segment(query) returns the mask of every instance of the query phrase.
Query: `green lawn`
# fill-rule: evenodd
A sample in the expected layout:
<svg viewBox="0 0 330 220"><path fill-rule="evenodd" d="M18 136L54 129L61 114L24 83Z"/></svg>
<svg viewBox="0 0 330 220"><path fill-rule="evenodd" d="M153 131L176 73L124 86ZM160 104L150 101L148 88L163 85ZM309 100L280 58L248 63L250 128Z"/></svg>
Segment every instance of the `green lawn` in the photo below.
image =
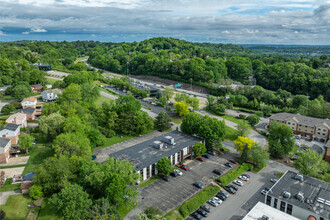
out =
<svg viewBox="0 0 330 220"><path fill-rule="evenodd" d="M123 137L117 136L115 136L110 138L106 138L104 145L105 146L101 146L101 148L108 147L106 146L114 145L114 144L122 142L130 139L136 136L132 136L126 135L128 136L121 136Z"/></svg>
<svg viewBox="0 0 330 220"><path fill-rule="evenodd" d="M124 205L118 206L117 209L120 215L120 219L123 220L128 213L138 205L137 201L132 208L127 207L129 206Z"/></svg>
<svg viewBox="0 0 330 220"><path fill-rule="evenodd" d="M29 155L30 157L25 168L23 172L23 175L30 172L35 172L38 166L47 158L53 155L54 153L51 147L48 146L44 148L35 148L31 151Z"/></svg>
<svg viewBox="0 0 330 220"><path fill-rule="evenodd" d="M155 176L146 181L138 185L141 187L142 187L142 188L147 186L151 184L161 178L159 176Z"/></svg>
<svg viewBox="0 0 330 220"><path fill-rule="evenodd" d="M226 133L224 139L226 141L235 141L233 140L237 139L237 130L227 126L224 128L226 129Z"/></svg>
<svg viewBox="0 0 330 220"><path fill-rule="evenodd" d="M49 205L48 200L49 199L45 199L42 205L41 211L40 211L38 219L41 220L56 220L61 219L56 215L56 211L52 209L53 208Z"/></svg>
<svg viewBox="0 0 330 220"><path fill-rule="evenodd" d="M2 100L10 100L15 99L13 96L7 95L3 95L1 99Z"/></svg>
<svg viewBox="0 0 330 220"><path fill-rule="evenodd" d="M5 205L0 206L0 209L4 210L6 214L5 220L25 220L27 214L29 210L28 204L32 203L31 202L31 200L29 196L27 195L10 195Z"/></svg>
<svg viewBox="0 0 330 220"><path fill-rule="evenodd" d="M99 107L105 102L110 100L112 99L103 96L99 96L97 100L95 101L95 105Z"/></svg>
<svg viewBox="0 0 330 220"><path fill-rule="evenodd" d="M179 125L180 124L182 123L183 117L179 118L175 117L171 117L171 121Z"/></svg>
<svg viewBox="0 0 330 220"><path fill-rule="evenodd" d="M55 82L60 80L60 79L46 78L46 84L51 84L52 86Z"/></svg>
<svg viewBox="0 0 330 220"><path fill-rule="evenodd" d="M236 124L240 122L245 121L246 120L236 118L235 116L227 115L222 115L224 116L219 116L229 121L236 123ZM252 129L252 128L249 124L250 129Z"/></svg>
<svg viewBox="0 0 330 220"><path fill-rule="evenodd" d="M7 178L5 184L1 187L0 188L0 192L15 190L20 189L21 184L10 184L10 183L12 179L13 178Z"/></svg>

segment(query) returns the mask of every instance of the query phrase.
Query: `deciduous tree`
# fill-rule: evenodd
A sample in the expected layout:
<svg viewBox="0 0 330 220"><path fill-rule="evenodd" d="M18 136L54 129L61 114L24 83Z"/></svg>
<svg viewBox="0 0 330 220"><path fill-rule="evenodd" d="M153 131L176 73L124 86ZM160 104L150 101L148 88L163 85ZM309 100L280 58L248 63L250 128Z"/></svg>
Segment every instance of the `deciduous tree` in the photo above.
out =
<svg viewBox="0 0 330 220"><path fill-rule="evenodd" d="M162 130L166 130L170 128L171 126L171 121L170 117L165 111L161 111L156 118L155 123L155 128L164 131Z"/></svg>
<svg viewBox="0 0 330 220"><path fill-rule="evenodd" d="M157 161L156 167L158 171L161 175L165 176L169 175L172 170L172 166L171 161L166 157L161 158L158 162Z"/></svg>
<svg viewBox="0 0 330 220"><path fill-rule="evenodd" d="M178 101L180 102L176 102L174 105L176 111L179 116L184 116L189 113L188 105L187 103L183 101Z"/></svg>
<svg viewBox="0 0 330 220"><path fill-rule="evenodd" d="M32 143L34 139L32 136L26 133L21 135L20 134L19 141L19 148L27 153L28 153L29 149L33 148L32 147Z"/></svg>
<svg viewBox="0 0 330 220"><path fill-rule="evenodd" d="M272 122L269 129L268 142L269 140L269 149L272 156L277 158L282 157L287 154L291 151L295 143L295 141L293 137L294 135L292 129L285 124L280 124L280 125L275 122Z"/></svg>
<svg viewBox="0 0 330 220"><path fill-rule="evenodd" d="M206 153L207 150L205 145L201 143L196 143L193 147L193 151L195 156L198 157L200 157L202 154Z"/></svg>

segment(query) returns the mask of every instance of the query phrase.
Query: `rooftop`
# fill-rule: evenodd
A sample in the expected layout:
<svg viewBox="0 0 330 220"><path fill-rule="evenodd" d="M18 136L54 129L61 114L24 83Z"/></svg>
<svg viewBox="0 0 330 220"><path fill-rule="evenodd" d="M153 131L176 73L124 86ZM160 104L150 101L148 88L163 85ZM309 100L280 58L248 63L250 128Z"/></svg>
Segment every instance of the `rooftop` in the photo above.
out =
<svg viewBox="0 0 330 220"><path fill-rule="evenodd" d="M27 101L35 102L38 100L34 97L29 97L24 99L23 98L22 102Z"/></svg>
<svg viewBox="0 0 330 220"><path fill-rule="evenodd" d="M283 113L279 113L271 116L270 119L283 121L284 120L293 119L299 123L299 124L311 126L315 126L323 124L324 125L329 128L330 128L330 120L328 119L323 119L306 116L301 115L299 114Z"/></svg>
<svg viewBox="0 0 330 220"><path fill-rule="evenodd" d="M15 119L15 118L18 119L22 120L22 119L26 118L26 115L22 113L16 113L12 115L5 121L11 121Z"/></svg>
<svg viewBox="0 0 330 220"><path fill-rule="evenodd" d="M5 130L5 129L13 131L16 131L17 128L19 128L19 125L11 123L10 123L6 125L0 130Z"/></svg>
<svg viewBox="0 0 330 220"><path fill-rule="evenodd" d="M303 175L299 175L302 179L302 181L297 180L298 174L291 171L287 171L280 179L271 189L268 193L268 195L279 198L284 201L293 205L310 211L326 219L330 219L330 184L320 180L307 176ZM286 192L290 193L290 196L284 196L284 193L288 195Z"/></svg>
<svg viewBox="0 0 330 220"><path fill-rule="evenodd" d="M10 139L5 139L7 138L0 137L0 147L5 147L8 143L9 141L10 143Z"/></svg>
<svg viewBox="0 0 330 220"><path fill-rule="evenodd" d="M274 208L265 204L261 202L258 202L246 215L242 220L262 220L263 218L263 216L265 220L267 216L268 218L268 220L277 220L279 219L284 220L299 220L299 219L293 216Z"/></svg>
<svg viewBox="0 0 330 220"><path fill-rule="evenodd" d="M126 160L132 163L136 168L138 170L142 169L148 166L158 162L161 158L170 156L178 152L187 146L191 146L198 142L202 141L201 139L190 135L188 135L178 131L172 131L138 144L111 154L109 156L113 157L120 160ZM166 144L163 140L166 136L170 136L174 139L175 145ZM154 147L154 141L161 141L164 145L163 149L158 149Z"/></svg>
<svg viewBox="0 0 330 220"><path fill-rule="evenodd" d="M32 114L37 110L35 108L29 107L24 109L19 109L18 111L19 113L23 112L24 113Z"/></svg>

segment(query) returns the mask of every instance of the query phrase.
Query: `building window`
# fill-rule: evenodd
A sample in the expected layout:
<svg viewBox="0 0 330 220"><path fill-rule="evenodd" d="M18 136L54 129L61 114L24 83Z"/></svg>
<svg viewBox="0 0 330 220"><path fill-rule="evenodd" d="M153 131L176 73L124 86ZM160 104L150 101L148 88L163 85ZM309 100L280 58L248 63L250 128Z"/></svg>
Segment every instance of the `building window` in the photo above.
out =
<svg viewBox="0 0 330 220"><path fill-rule="evenodd" d="M306 129L303 131L307 132L307 129Z"/></svg>
<svg viewBox="0 0 330 220"><path fill-rule="evenodd" d="M305 129L306 128L309 126L305 125Z"/></svg>
<svg viewBox="0 0 330 220"><path fill-rule="evenodd" d="M293 208L291 204L289 204L288 203L287 208L286 214L287 213L291 215L292 215L292 208Z"/></svg>
<svg viewBox="0 0 330 220"><path fill-rule="evenodd" d="M300 123L299 126L302 126Z"/></svg>
<svg viewBox="0 0 330 220"><path fill-rule="evenodd" d="M318 132L319 131L322 129L318 128Z"/></svg>
<svg viewBox="0 0 330 220"><path fill-rule="evenodd" d="M282 121L282 123L285 123L285 121Z"/></svg>
<svg viewBox="0 0 330 220"><path fill-rule="evenodd" d="M181 162L181 152L180 150L177 154L177 161L180 162Z"/></svg>
<svg viewBox="0 0 330 220"><path fill-rule="evenodd" d="M154 163L152 166L152 175L153 177L156 173L156 167Z"/></svg>
<svg viewBox="0 0 330 220"><path fill-rule="evenodd" d="M320 220L324 220L324 218L322 217L320 217Z"/></svg>
<svg viewBox="0 0 330 220"><path fill-rule="evenodd" d="M324 136L327 134L323 133Z"/></svg>
<svg viewBox="0 0 330 220"><path fill-rule="evenodd" d="M284 212L285 210L286 203L282 201L281 200L280 209L280 210Z"/></svg>
<svg viewBox="0 0 330 220"><path fill-rule="evenodd" d="M292 125L295 125L295 123L292 123Z"/></svg>
<svg viewBox="0 0 330 220"><path fill-rule="evenodd" d="M292 129L295 129L295 127L292 127Z"/></svg>
<svg viewBox="0 0 330 220"><path fill-rule="evenodd" d="M291 123L292 122L288 122L289 126Z"/></svg>
<svg viewBox="0 0 330 220"><path fill-rule="evenodd" d="M301 128L299 128L299 131L301 131Z"/></svg>
<svg viewBox="0 0 330 220"><path fill-rule="evenodd" d="M267 196L266 204L268 205L272 205L271 204L272 197L268 195Z"/></svg>
<svg viewBox="0 0 330 220"><path fill-rule="evenodd" d="M324 133L326 130L327 129L323 129Z"/></svg>
<svg viewBox="0 0 330 220"><path fill-rule="evenodd" d="M277 204L278 200L277 198L274 199L274 203L273 207L276 208L277 208Z"/></svg>
<svg viewBox="0 0 330 220"><path fill-rule="evenodd" d="M142 180L144 180L143 170L144 169L140 170L140 175Z"/></svg>
<svg viewBox="0 0 330 220"><path fill-rule="evenodd" d="M150 169L149 165L146 169L146 178L149 178L150 176Z"/></svg>

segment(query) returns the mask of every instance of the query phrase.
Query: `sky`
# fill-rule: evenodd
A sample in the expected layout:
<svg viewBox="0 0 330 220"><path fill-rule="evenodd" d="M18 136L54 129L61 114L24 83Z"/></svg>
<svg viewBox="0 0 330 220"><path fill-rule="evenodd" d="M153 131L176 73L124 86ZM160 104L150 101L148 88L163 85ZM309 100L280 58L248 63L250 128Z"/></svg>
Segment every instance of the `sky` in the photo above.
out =
<svg viewBox="0 0 330 220"><path fill-rule="evenodd" d="M139 41L155 37L171 37L196 42L228 43L239 44L287 44L310 45L330 45L330 0L317 0L313 1L305 0L0 0L0 41L31 40L69 41L80 40L90 40L112 42Z"/></svg>

